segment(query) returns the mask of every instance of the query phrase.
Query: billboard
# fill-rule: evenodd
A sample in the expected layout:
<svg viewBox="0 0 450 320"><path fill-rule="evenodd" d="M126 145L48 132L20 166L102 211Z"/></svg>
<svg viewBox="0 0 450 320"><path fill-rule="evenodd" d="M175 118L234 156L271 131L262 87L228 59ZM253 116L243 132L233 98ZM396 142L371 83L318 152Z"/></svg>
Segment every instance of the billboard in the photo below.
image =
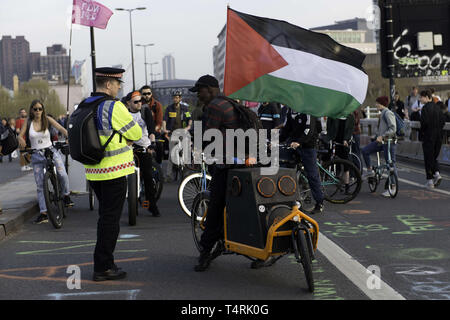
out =
<svg viewBox="0 0 450 320"><path fill-rule="evenodd" d="M389 40L393 39L393 57L392 62L394 78L421 77L431 77L448 76L450 68L450 0L378 0L381 15L380 22L380 46L382 65L382 76L389 79L391 73L390 64ZM392 17L393 37L389 38L389 21ZM391 14L385 6L392 4Z"/></svg>

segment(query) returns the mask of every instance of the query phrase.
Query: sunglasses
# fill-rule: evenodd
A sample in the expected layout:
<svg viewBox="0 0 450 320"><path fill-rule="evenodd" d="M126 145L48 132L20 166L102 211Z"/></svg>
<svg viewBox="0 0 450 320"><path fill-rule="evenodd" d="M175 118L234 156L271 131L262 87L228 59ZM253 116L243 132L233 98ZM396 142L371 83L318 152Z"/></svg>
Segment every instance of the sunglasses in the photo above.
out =
<svg viewBox="0 0 450 320"><path fill-rule="evenodd" d="M143 93L141 94L143 95L152 95L152 92L145 92Z"/></svg>
<svg viewBox="0 0 450 320"><path fill-rule="evenodd" d="M39 111L43 111L43 108L33 108L33 111L36 111L34 112Z"/></svg>
<svg viewBox="0 0 450 320"><path fill-rule="evenodd" d="M141 100L137 100L132 103L136 104L140 103L143 101Z"/></svg>

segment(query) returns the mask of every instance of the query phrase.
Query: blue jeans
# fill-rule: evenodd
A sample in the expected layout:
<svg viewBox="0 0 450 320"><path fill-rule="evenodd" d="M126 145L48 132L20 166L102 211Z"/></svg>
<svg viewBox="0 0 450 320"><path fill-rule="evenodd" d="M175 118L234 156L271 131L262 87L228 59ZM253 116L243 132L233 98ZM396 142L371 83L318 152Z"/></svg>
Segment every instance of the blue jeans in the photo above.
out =
<svg viewBox="0 0 450 320"><path fill-rule="evenodd" d="M34 174L35 179L37 187L37 195L39 204L40 212L42 213L47 211L44 194L44 170L46 162L45 158L41 152L36 152L32 154L31 158ZM59 152L55 149L52 149L53 153L53 161L56 167L58 176L62 190L63 195L70 195L69 183L69 179L65 169L64 163Z"/></svg>
<svg viewBox="0 0 450 320"><path fill-rule="evenodd" d="M371 168L371 162L370 155L377 152L383 151L386 163L388 163L388 147L387 143L385 144L381 144L376 141L370 143L361 150L364 160L367 169ZM396 171L396 165L395 167L396 159L396 145L391 143L390 147L391 159L395 169Z"/></svg>
<svg viewBox="0 0 450 320"><path fill-rule="evenodd" d="M322 204L324 199L324 195L321 189L321 184L318 167L317 166L317 153L316 149L304 148L299 148L295 150L299 153L300 157L306 172L307 177L309 185L311 189L311 193L316 203Z"/></svg>

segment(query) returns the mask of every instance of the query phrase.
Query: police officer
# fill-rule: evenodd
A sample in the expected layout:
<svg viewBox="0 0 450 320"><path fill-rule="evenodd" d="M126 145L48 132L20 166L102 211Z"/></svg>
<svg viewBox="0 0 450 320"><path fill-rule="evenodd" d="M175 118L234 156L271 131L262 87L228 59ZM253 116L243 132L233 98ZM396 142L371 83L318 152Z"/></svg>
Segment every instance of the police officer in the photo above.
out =
<svg viewBox="0 0 450 320"><path fill-rule="evenodd" d="M187 106L181 103L181 99L182 95L180 91L174 91L172 94L174 104L169 105L166 109L163 119L163 131L167 133L168 137L170 137L173 131L183 128L189 131L191 127L192 123L191 115L189 111ZM166 169L166 181L170 181L173 180L173 167L170 157Z"/></svg>
<svg viewBox="0 0 450 320"><path fill-rule="evenodd" d="M306 114L296 112L291 109L290 108L286 116L286 122L280 133L280 141L285 141L298 152L300 156L305 169L313 197L316 202L315 207L311 213L312 214L321 213L324 207L323 203L324 197L323 193L321 189L321 185L318 168L316 163L317 157L317 151L316 151L318 135L317 128L317 118Z"/></svg>
<svg viewBox="0 0 450 320"><path fill-rule="evenodd" d="M113 133L117 132L107 146L105 152L105 156L100 163L93 165L85 165L85 171L86 177L95 193L99 202L99 218L97 226L97 241L94 254L94 281L116 280L126 277L126 273L115 265L113 255L120 229L120 218L126 195L127 187L126 176L135 172L131 144L142 138L142 131L140 127L134 120L123 103L115 99L121 87L122 77L125 70L114 68L95 68L95 79L97 91L81 103L79 109L84 104L94 104L98 101L96 117L96 125L99 132L100 141L103 146Z"/></svg>

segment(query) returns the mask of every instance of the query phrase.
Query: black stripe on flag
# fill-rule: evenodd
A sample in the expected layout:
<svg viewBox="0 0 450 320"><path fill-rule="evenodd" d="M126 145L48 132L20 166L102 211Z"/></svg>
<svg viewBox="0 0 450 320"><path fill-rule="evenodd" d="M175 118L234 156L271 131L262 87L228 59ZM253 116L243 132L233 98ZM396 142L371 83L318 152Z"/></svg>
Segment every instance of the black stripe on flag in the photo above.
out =
<svg viewBox="0 0 450 320"><path fill-rule="evenodd" d="M365 58L365 54L358 50L341 45L325 34L315 32L296 26L284 21L250 15L233 10L235 13L272 45L289 48L306 52L328 59L344 63L352 66L363 71L362 64Z"/></svg>

